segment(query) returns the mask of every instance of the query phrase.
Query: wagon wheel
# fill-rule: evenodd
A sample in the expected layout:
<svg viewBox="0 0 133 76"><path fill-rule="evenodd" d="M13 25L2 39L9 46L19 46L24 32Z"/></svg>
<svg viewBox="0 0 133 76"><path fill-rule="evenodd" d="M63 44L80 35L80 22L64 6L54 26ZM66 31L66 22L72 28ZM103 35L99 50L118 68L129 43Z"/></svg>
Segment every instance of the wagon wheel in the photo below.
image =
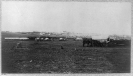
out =
<svg viewBox="0 0 133 76"><path fill-rule="evenodd" d="M108 43L105 43L105 47L108 47Z"/></svg>
<svg viewBox="0 0 133 76"><path fill-rule="evenodd" d="M94 47L94 43L92 41L90 44L91 47Z"/></svg>

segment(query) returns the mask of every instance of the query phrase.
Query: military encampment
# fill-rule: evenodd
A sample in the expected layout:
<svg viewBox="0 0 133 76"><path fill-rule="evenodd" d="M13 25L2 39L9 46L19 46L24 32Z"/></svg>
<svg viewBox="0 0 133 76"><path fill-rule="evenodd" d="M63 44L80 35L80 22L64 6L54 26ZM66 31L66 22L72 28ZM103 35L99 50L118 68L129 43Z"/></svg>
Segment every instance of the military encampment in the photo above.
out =
<svg viewBox="0 0 133 76"><path fill-rule="evenodd" d="M105 74L122 73L131 73L131 58L132 54L131 47L132 36L131 32L132 14L131 6L132 6L131 0L72 0L16 0L2 0L1 5L1 21L0 19L1 25L1 71L3 75L10 74L33 74L31 75L38 74L54 74L52 75L61 74L70 74L75 75L82 74L86 75L91 74Z"/></svg>

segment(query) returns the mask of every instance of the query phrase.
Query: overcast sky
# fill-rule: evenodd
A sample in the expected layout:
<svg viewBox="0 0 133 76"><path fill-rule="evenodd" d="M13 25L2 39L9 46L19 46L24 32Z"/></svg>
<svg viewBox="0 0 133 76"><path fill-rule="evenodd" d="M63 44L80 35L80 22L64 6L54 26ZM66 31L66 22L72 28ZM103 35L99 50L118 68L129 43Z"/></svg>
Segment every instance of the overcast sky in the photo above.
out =
<svg viewBox="0 0 133 76"><path fill-rule="evenodd" d="M65 31L79 33L89 33L108 34L115 34L124 35L122 34L130 35L131 33L131 3L125 2L56 2L30 1L2 1L2 31L35 31L60 32Z"/></svg>

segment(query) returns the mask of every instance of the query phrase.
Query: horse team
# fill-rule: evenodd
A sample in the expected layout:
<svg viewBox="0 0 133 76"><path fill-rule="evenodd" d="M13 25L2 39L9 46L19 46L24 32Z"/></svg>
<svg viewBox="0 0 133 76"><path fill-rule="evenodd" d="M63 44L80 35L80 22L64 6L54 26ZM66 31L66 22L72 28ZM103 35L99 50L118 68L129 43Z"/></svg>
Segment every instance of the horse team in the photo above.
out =
<svg viewBox="0 0 133 76"><path fill-rule="evenodd" d="M108 46L109 41L110 43L109 38L107 39L95 40L91 38L83 38L83 47L86 45L91 47L98 46L103 47L104 46Z"/></svg>
<svg viewBox="0 0 133 76"><path fill-rule="evenodd" d="M96 40L91 38L83 38L83 47L85 47L85 45L89 47L98 47L96 46L101 47L114 46L122 46L120 45L125 46L131 46L131 40L125 40L127 39L123 40L122 39L120 40L114 40L109 38L105 39Z"/></svg>

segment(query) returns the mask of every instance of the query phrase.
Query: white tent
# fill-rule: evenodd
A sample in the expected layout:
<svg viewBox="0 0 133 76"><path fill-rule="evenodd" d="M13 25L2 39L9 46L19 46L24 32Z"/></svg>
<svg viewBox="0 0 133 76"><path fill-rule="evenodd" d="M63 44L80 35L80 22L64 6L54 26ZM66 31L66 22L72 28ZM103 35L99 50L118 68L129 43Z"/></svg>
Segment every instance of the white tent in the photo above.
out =
<svg viewBox="0 0 133 76"><path fill-rule="evenodd" d="M30 38L24 37L5 37L6 40L28 40Z"/></svg>

